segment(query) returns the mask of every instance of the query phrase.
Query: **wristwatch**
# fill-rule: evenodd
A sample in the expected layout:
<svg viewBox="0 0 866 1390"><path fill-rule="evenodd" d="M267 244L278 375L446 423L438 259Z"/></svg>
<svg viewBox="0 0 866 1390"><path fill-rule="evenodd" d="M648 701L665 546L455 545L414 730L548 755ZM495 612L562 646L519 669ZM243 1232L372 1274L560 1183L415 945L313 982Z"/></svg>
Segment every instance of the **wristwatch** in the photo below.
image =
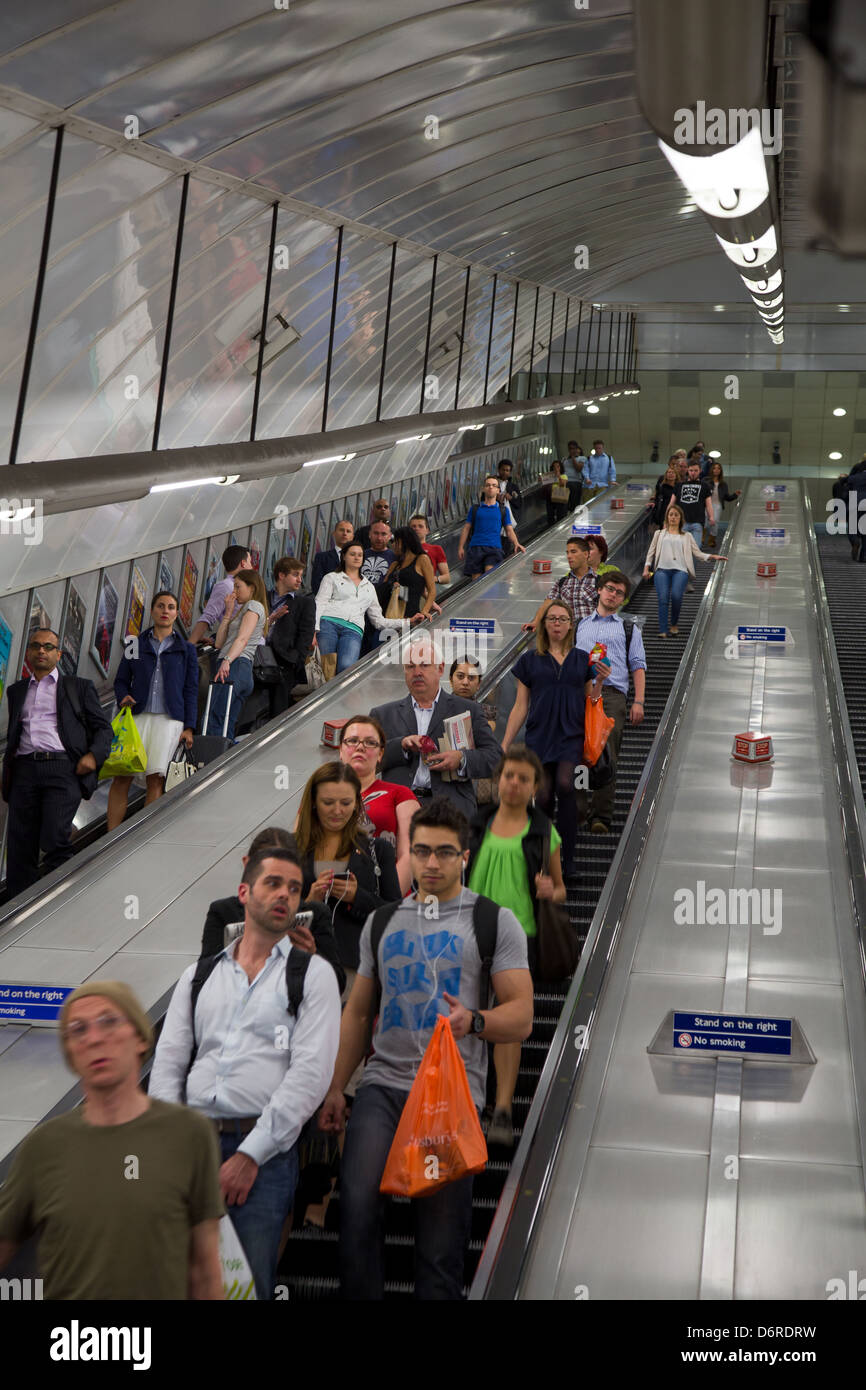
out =
<svg viewBox="0 0 866 1390"><path fill-rule="evenodd" d="M481 1012L477 1010L472 1010L471 1013L472 1022L469 1030L473 1035L477 1036L482 1034L484 1030L486 1022Z"/></svg>

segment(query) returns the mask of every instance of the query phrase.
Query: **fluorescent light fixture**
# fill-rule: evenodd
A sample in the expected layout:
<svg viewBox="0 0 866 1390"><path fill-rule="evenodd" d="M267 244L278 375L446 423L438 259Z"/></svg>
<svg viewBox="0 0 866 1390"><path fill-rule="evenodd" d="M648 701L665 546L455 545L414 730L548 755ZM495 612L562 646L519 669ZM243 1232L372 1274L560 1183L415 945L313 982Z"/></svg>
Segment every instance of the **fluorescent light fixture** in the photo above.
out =
<svg viewBox="0 0 866 1390"><path fill-rule="evenodd" d="M15 508L11 508L0 511L0 521L14 523L22 522L32 516L36 510L35 506Z"/></svg>
<svg viewBox="0 0 866 1390"><path fill-rule="evenodd" d="M784 297L781 293L773 299L765 299L753 294L753 299L759 308L770 309L782 304Z"/></svg>
<svg viewBox="0 0 866 1390"><path fill-rule="evenodd" d="M764 294L773 292L781 286L782 280L782 271L778 270L767 279L753 279L744 275L740 277L750 292Z"/></svg>
<svg viewBox="0 0 866 1390"><path fill-rule="evenodd" d="M516 414L516 415L505 416L506 421L519 422L524 418L523 414Z"/></svg>
<svg viewBox="0 0 866 1390"><path fill-rule="evenodd" d="M486 428L486 422L482 422L478 423L472 423L458 427L460 431L471 430L478 430Z"/></svg>
<svg viewBox="0 0 866 1390"><path fill-rule="evenodd" d="M604 401L608 400L608 395L600 395L598 399L598 400L603 402Z"/></svg>
<svg viewBox="0 0 866 1390"><path fill-rule="evenodd" d="M397 444L406 444L412 442L424 441L431 437L430 433L424 433L420 434L399 439L394 442Z"/></svg>
<svg viewBox="0 0 866 1390"><path fill-rule="evenodd" d="M721 408L714 406L708 408L708 414L713 415L717 415L721 414Z"/></svg>
<svg viewBox="0 0 866 1390"><path fill-rule="evenodd" d="M717 304L713 306L715 312L723 312L726 307L722 304Z"/></svg>
<svg viewBox="0 0 866 1390"><path fill-rule="evenodd" d="M753 126L737 144L706 156L690 155L659 140L660 148L698 207L707 215L714 218L742 218L754 212L768 199L769 191L760 130Z"/></svg>
<svg viewBox="0 0 866 1390"><path fill-rule="evenodd" d="M552 409L547 409L545 410L539 410L535 413L539 416L548 416L554 413Z"/></svg>
<svg viewBox="0 0 866 1390"><path fill-rule="evenodd" d="M844 417L847 413L845 408L839 407L833 409L833 415L837 417Z"/></svg>
<svg viewBox="0 0 866 1390"><path fill-rule="evenodd" d="M834 460L838 460L842 458L842 453L838 451L833 451L828 454L829 459Z"/></svg>
<svg viewBox="0 0 866 1390"><path fill-rule="evenodd" d="M736 265L746 267L764 265L774 258L778 251L775 227L771 226L764 234L750 242L741 244L730 242L717 235L717 239L725 253Z"/></svg>
<svg viewBox="0 0 866 1390"><path fill-rule="evenodd" d="M222 485L237 481L240 475L222 475L153 485L149 490L152 493L190 488L211 484Z"/></svg>
<svg viewBox="0 0 866 1390"><path fill-rule="evenodd" d="M539 450L540 454L546 455L552 453L552 448L543 446Z"/></svg>
<svg viewBox="0 0 866 1390"><path fill-rule="evenodd" d="M850 304L839 304L837 309L841 312L850 312Z"/></svg>
<svg viewBox="0 0 866 1390"><path fill-rule="evenodd" d="M586 407L588 413L593 413L591 414L599 413L599 408L596 404L591 404Z"/></svg>
<svg viewBox="0 0 866 1390"><path fill-rule="evenodd" d="M565 411L572 411L577 408L576 404L567 405L561 408ZM517 418L522 418L521 416Z"/></svg>
<svg viewBox="0 0 866 1390"><path fill-rule="evenodd" d="M350 453L334 455L306 461L303 465L303 467L315 466L324 464L349 461L356 456L354 452Z"/></svg>
<svg viewBox="0 0 866 1390"><path fill-rule="evenodd" d="M688 214L696 211L696 204L690 203L685 205L678 210L680 215Z"/></svg>
<svg viewBox="0 0 866 1390"><path fill-rule="evenodd" d="M718 450L710 450L708 456L712 459L717 459L721 457L721 452Z"/></svg>

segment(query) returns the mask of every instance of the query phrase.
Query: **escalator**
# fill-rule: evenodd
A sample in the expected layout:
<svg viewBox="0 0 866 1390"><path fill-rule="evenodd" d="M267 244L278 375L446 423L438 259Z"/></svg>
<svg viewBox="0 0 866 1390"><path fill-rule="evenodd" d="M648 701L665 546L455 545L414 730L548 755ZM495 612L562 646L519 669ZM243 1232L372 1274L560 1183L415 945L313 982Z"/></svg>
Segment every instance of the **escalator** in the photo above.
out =
<svg viewBox="0 0 866 1390"><path fill-rule="evenodd" d="M866 797L866 686L864 682L864 656L866 652L866 564L852 563L848 538L825 535L818 535L817 542L830 618L842 680L844 695L862 790Z"/></svg>
<svg viewBox="0 0 866 1390"><path fill-rule="evenodd" d="M640 776L679 667L681 657L714 566L697 562L694 592L685 594L677 638L658 639L655 592L652 584L643 583L633 592L627 611L642 629L648 664L645 721L639 726L626 725L621 748L612 833L608 836L579 833L575 858L580 870L567 881L569 914L583 944L617 847ZM293 1232L286 1248L279 1278L288 1285L291 1298L316 1299L337 1297L337 1248L339 1217L339 1186L328 1207L325 1231L300 1228ZM559 990L547 985L535 993L535 1017L532 1035L524 1042L512 1113L517 1146L567 996L567 982ZM486 1169L474 1181L472 1225L465 1270L466 1288L471 1284L511 1165L511 1154L502 1148L492 1148ZM410 1202L393 1198L388 1205L385 1226L385 1298L411 1297L413 1286L413 1256ZM502 734L511 701L504 672L483 685L480 697L495 704L499 712L498 735ZM649 542L646 528L642 526L615 560L634 573L636 557L644 555ZM516 659L517 647L509 653L508 669Z"/></svg>

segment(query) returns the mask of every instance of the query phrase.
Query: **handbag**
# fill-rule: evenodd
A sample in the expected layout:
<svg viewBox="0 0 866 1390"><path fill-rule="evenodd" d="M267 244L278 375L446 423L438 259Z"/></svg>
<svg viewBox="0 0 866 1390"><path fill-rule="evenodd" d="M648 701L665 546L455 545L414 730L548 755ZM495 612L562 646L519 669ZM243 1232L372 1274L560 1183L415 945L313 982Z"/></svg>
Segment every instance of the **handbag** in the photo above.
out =
<svg viewBox="0 0 866 1390"><path fill-rule="evenodd" d="M578 937L570 922L567 906L544 899L536 899L535 906L538 952L538 977L540 982L551 983L560 981L573 974L580 954ZM549 831L545 835L542 862L542 873L548 876L550 869L550 852Z"/></svg>
<svg viewBox="0 0 866 1390"><path fill-rule="evenodd" d="M279 684L282 678L282 673L272 648L266 643L262 643L256 648L253 659L253 673L254 679L257 683L268 686Z"/></svg>
<svg viewBox="0 0 866 1390"><path fill-rule="evenodd" d="M399 585L395 583L384 616L390 619L402 619L405 614L406 603L404 599L400 597L401 590Z"/></svg>
<svg viewBox="0 0 866 1390"><path fill-rule="evenodd" d="M551 488L550 496L552 502L568 502L570 494L568 484L554 484Z"/></svg>
<svg viewBox="0 0 866 1390"><path fill-rule="evenodd" d="M327 681L322 666L322 658L317 646L305 663L306 683L312 691L320 689Z"/></svg>
<svg viewBox="0 0 866 1390"><path fill-rule="evenodd" d="M165 792L171 791L175 786L184 784L187 779L195 775L197 768L184 742L180 741L168 767L165 779Z"/></svg>

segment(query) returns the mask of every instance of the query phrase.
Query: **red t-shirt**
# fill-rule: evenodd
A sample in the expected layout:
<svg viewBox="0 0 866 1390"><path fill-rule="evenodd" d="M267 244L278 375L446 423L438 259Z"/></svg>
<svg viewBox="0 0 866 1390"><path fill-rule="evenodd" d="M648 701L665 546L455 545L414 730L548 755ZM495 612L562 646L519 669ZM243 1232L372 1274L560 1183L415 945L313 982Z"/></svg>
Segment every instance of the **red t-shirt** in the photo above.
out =
<svg viewBox="0 0 866 1390"><path fill-rule="evenodd" d="M443 564L447 566L447 559L443 548L439 545L423 543L423 549L430 559L434 570L434 575L437 573L439 566Z"/></svg>
<svg viewBox="0 0 866 1390"><path fill-rule="evenodd" d="M404 802L416 800L410 788L376 779L363 794L363 803L368 816L374 825L376 837L386 836L396 849L397 829L396 807Z"/></svg>

